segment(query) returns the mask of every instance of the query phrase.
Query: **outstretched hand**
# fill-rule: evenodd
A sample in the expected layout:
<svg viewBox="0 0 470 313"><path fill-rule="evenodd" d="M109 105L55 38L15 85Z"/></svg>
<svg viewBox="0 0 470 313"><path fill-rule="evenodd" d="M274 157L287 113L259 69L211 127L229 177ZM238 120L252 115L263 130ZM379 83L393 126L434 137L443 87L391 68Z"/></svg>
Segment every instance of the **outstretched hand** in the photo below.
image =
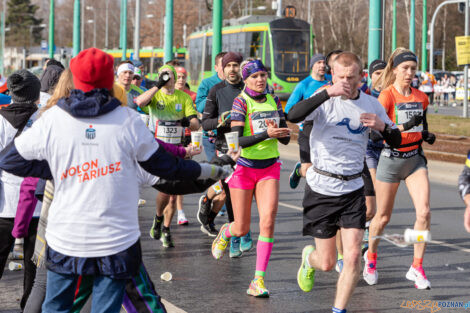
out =
<svg viewBox="0 0 470 313"><path fill-rule="evenodd" d="M372 113L362 113L360 116L360 122L365 126L378 131L380 132L384 130L385 128L385 124L376 114Z"/></svg>
<svg viewBox="0 0 470 313"><path fill-rule="evenodd" d="M288 128L279 128L275 121L273 120L266 119L265 121L267 126L267 133L270 138L282 138L290 136L290 129Z"/></svg>

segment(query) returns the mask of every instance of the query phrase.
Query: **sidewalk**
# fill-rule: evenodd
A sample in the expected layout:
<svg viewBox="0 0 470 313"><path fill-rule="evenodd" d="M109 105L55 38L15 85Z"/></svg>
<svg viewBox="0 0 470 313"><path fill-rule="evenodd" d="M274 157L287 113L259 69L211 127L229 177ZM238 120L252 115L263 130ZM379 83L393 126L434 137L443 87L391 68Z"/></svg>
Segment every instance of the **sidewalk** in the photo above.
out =
<svg viewBox="0 0 470 313"><path fill-rule="evenodd" d="M438 183L455 186L457 188L458 177L462 170L463 164L431 160L428 160L429 179L433 182ZM299 161L299 150L297 142L292 142L286 146L279 143L279 150L281 155L281 159L286 159L295 161Z"/></svg>

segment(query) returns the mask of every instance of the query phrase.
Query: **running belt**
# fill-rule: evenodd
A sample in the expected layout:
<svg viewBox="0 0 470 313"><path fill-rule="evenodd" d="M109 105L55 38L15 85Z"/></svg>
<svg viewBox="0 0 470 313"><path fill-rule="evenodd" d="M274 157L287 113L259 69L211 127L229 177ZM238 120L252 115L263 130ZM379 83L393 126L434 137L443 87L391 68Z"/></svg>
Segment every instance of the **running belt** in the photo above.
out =
<svg viewBox="0 0 470 313"><path fill-rule="evenodd" d="M314 171L319 174L330 177L338 179L345 181L349 181L360 177L362 176L362 172L351 175L343 175L331 173L317 168L315 167L313 167Z"/></svg>

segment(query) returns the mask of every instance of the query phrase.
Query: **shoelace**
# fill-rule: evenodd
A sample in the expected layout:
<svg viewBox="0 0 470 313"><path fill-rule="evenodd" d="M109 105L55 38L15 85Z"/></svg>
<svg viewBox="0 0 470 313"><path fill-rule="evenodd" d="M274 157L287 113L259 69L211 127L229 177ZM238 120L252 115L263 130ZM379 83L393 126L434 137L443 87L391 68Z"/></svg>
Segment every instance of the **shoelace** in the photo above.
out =
<svg viewBox="0 0 470 313"><path fill-rule="evenodd" d="M310 269L307 269L306 277L310 279L313 277L314 271L311 267Z"/></svg>

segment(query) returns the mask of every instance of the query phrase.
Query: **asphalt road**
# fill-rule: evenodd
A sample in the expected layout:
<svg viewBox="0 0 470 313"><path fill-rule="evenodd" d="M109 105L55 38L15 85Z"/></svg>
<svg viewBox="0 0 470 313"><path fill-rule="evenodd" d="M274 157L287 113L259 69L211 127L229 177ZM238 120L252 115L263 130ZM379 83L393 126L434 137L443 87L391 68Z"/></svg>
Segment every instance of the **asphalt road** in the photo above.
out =
<svg viewBox="0 0 470 313"><path fill-rule="evenodd" d="M297 286L296 275L300 262L301 251L304 246L313 242L312 238L301 236L302 214L301 209L304 181L295 191L288 187L288 175L295 162L284 158L281 180L280 204L276 222L275 242L266 278L266 285L272 296L268 299L256 299L246 295L246 290L254 274L256 258L255 249L236 259L229 259L228 254L218 261L214 260L210 253L212 239L201 232L195 216L200 195L186 196L184 200L185 212L190 221L189 226L171 226L176 248L165 250L160 242L150 238L148 232L155 212L154 205L156 191L149 188L142 190L142 197L147 200L147 205L140 209L140 219L144 262L160 295L172 304L171 312L331 312L338 274L334 271L328 273L316 272L315 289L310 293L304 293ZM422 291L415 289L412 282L405 279L405 275L412 261L413 247L399 248L385 242L380 244L378 261L379 285L369 286L361 279L349 305L348 312L417 312L417 308L401 308L407 301L418 300L469 302L470 269L470 236L462 226L463 205L454 185L444 184L439 180L431 183L432 238L451 246L429 245L424 262L426 273L432 284L433 289ZM0 282L0 312L18 312L22 281L22 272L10 272L7 268ZM414 224L414 210L406 188L402 185L399 191L392 220L385 232L400 233ZM253 239L258 238L258 216L255 203L252 208L252 225ZM167 270L173 274L173 281L165 282L160 280L160 275ZM466 310L441 308L440 312L461 312ZM216 221L219 228L227 219L220 216ZM438 312L425 308L419 312Z"/></svg>

